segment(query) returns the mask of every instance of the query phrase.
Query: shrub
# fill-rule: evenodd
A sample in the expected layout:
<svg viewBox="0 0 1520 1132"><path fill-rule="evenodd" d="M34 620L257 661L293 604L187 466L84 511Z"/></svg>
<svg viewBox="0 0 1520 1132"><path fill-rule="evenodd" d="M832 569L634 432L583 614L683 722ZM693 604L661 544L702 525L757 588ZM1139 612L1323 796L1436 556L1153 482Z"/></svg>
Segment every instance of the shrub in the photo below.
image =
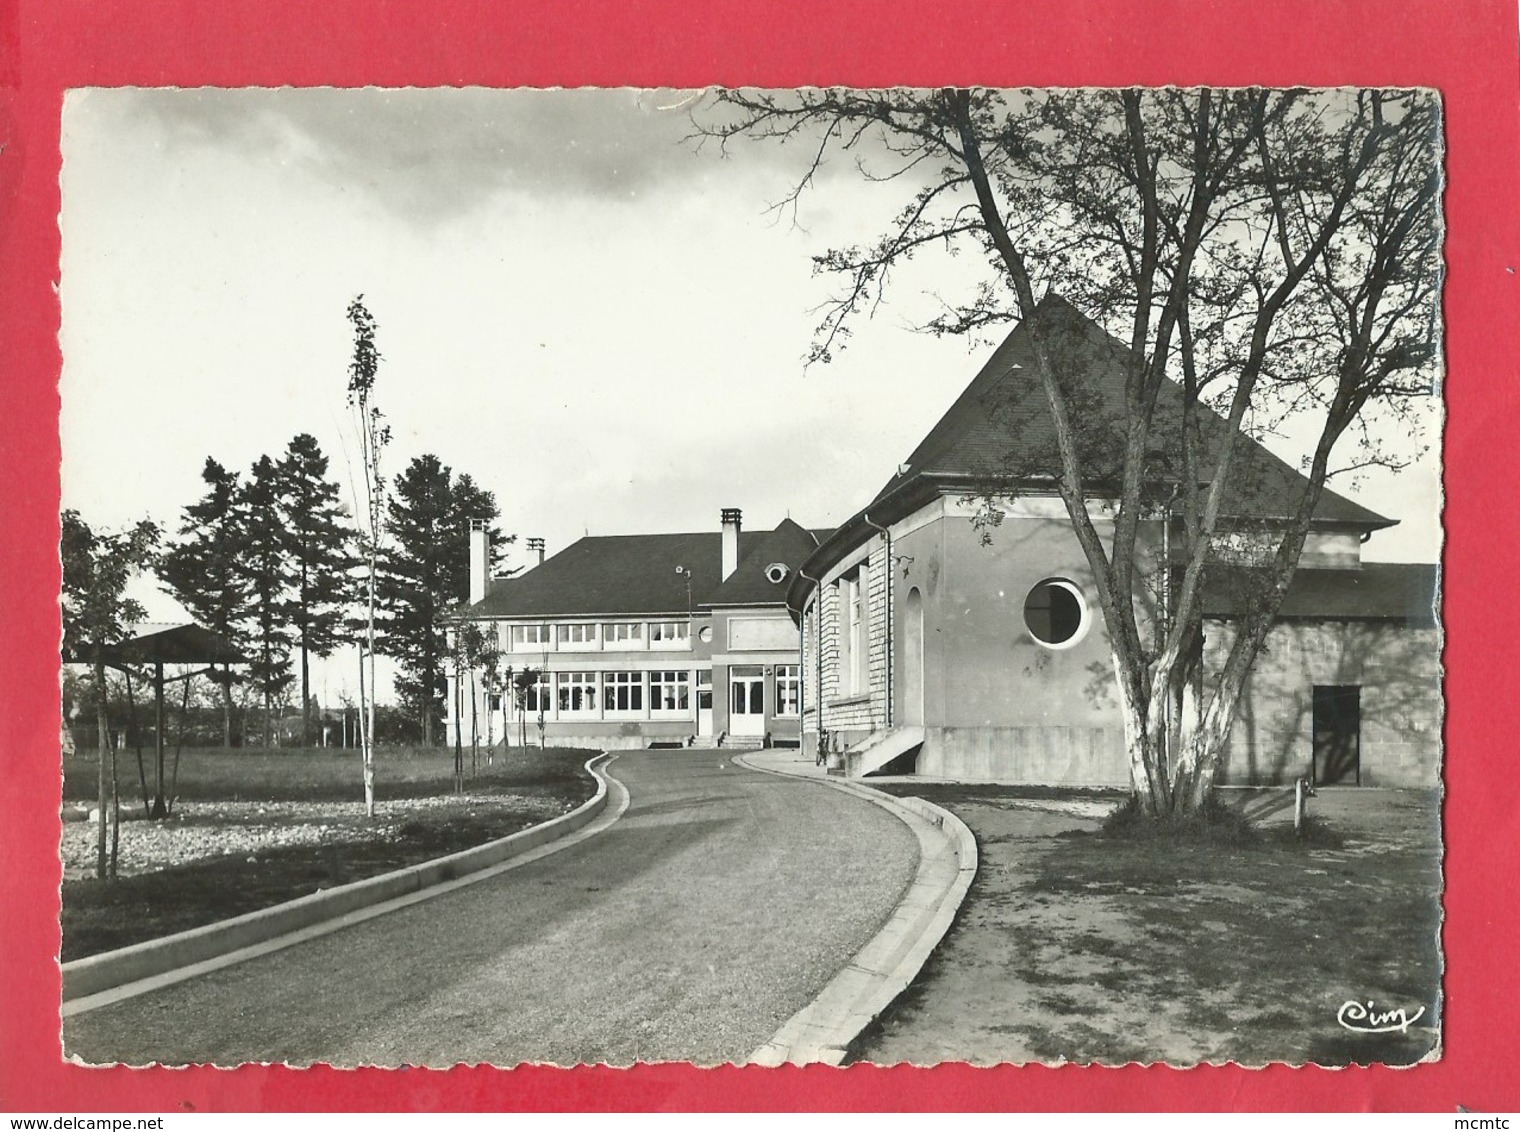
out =
<svg viewBox="0 0 1520 1132"><path fill-rule="evenodd" d="M1153 815L1146 812L1138 797L1132 794L1106 818L1100 831L1101 837L1119 840L1149 841L1163 840L1235 846L1256 844L1260 839L1259 831L1238 811L1224 804L1211 794L1202 807L1189 813Z"/></svg>

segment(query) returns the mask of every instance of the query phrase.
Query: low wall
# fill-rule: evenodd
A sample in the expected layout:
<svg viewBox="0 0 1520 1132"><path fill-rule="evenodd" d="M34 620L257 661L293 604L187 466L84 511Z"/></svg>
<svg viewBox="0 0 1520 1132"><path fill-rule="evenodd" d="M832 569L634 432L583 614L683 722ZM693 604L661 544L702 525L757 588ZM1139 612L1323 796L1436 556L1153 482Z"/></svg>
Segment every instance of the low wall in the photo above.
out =
<svg viewBox="0 0 1520 1132"><path fill-rule="evenodd" d="M916 766L919 774L963 780L1036 785L1086 786L1125 786L1129 781L1121 731L1100 727L1040 726L1036 727L929 728Z"/></svg>

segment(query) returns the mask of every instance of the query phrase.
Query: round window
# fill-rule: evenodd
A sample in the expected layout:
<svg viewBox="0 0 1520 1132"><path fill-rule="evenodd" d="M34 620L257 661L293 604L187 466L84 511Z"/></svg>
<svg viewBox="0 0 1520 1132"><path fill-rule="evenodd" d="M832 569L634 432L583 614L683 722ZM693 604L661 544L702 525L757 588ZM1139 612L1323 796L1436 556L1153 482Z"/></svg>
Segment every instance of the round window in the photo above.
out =
<svg viewBox="0 0 1520 1132"><path fill-rule="evenodd" d="M776 562L768 565L765 569L765 577L773 584L779 584L785 580L788 574L787 567L782 563Z"/></svg>
<svg viewBox="0 0 1520 1132"><path fill-rule="evenodd" d="M712 630L710 626L704 626L700 628L698 635L701 642L706 643L711 642Z"/></svg>
<svg viewBox="0 0 1520 1132"><path fill-rule="evenodd" d="M1088 617L1087 605L1080 590L1072 583L1063 579L1047 579L1039 583L1029 592L1024 605L1024 617L1027 628L1037 641L1053 648L1067 647L1076 644L1086 629Z"/></svg>

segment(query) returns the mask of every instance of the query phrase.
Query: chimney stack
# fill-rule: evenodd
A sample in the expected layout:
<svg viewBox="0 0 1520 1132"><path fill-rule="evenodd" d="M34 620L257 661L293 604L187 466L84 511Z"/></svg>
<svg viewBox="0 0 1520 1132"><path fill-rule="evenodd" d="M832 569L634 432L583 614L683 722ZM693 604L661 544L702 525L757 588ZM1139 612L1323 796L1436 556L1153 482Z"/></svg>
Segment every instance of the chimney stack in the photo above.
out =
<svg viewBox="0 0 1520 1132"><path fill-rule="evenodd" d="M470 520L469 576L469 601L472 605L482 600L488 592L491 557L490 535L485 522L478 520Z"/></svg>
<svg viewBox="0 0 1520 1132"><path fill-rule="evenodd" d="M721 576L724 581L737 569L739 550L739 536L741 528L741 511L737 508L724 508L721 512Z"/></svg>
<svg viewBox="0 0 1520 1132"><path fill-rule="evenodd" d="M545 539L538 537L530 537L527 541L527 547L530 558L529 568L543 564L545 557ZM536 553L536 560L533 559Z"/></svg>

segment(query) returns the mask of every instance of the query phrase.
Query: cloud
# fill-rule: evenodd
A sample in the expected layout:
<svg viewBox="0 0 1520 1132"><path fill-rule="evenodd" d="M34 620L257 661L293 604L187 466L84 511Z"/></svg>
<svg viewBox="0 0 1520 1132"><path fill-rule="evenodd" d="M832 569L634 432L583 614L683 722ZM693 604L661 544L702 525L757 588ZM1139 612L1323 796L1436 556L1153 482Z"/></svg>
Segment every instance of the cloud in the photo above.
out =
<svg viewBox="0 0 1520 1132"><path fill-rule="evenodd" d="M711 94L664 89L502 89L466 88L136 88L86 91L69 103L71 126L91 125L108 137L132 130L145 136L142 161L164 161L192 151L219 150L238 160L295 169L341 189L366 193L398 218L425 228L464 216L504 194L626 203L676 186L701 190L708 178L752 178L759 207L783 197L804 171L815 147L805 135L784 146L771 142L730 146L721 162L715 146L697 149L692 114L711 110ZM858 177L854 157L837 156L820 171L821 178Z"/></svg>
<svg viewBox="0 0 1520 1132"><path fill-rule="evenodd" d="M150 127L155 156L169 156L181 149L216 148L250 161L297 167L330 183L367 192L399 217L425 224L464 215L503 192L583 196L605 200L631 199L669 182L700 177L705 159L681 142L691 129L686 106L692 96L668 90L500 90L481 88L335 89L197 89L91 91L85 105L117 126Z"/></svg>

